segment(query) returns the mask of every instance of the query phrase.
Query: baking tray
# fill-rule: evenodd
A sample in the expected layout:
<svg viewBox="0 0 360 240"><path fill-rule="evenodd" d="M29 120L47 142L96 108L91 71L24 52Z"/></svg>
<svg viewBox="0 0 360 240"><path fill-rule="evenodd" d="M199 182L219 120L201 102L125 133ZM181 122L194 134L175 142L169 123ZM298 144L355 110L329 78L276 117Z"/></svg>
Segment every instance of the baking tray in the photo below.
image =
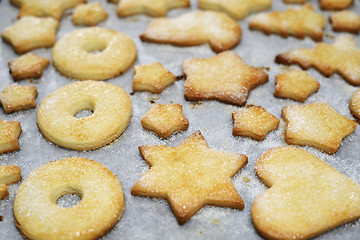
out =
<svg viewBox="0 0 360 240"><path fill-rule="evenodd" d="M184 100L183 91L184 81L178 81L159 95L139 91L130 96L132 103L132 118L128 128L116 141L97 150L81 152L61 148L46 141L39 132L36 123L36 108L7 115L0 109L0 119L20 121L23 131L20 137L20 151L0 155L0 165L16 164L21 167L23 179L33 170L49 161L72 157L82 157L95 160L103 164L116 174L123 187L126 201L125 211L119 222L102 239L220 239L260 239L251 222L251 207L255 197L267 189L256 176L254 166L257 159L262 153L273 147L286 145L282 138L286 126L281 117L281 109L286 106L300 103L290 100L273 97L275 76L289 68L274 63L275 55L296 48L303 47L310 48L317 44L309 38L302 40L291 37L286 39L276 35L267 36L260 32L247 30L251 16L239 22L242 29L242 38L240 44L233 49L246 63L258 67L268 68L269 81L250 92L247 104L260 105L281 120L280 127L268 135L263 141L259 142L246 138L232 136L233 123L231 113L240 108L215 101L189 102ZM245 203L244 211L218 207L204 207L186 223L180 227L166 200L131 196L130 189L149 168L138 152L138 146L146 144L177 146L196 130L200 130L212 149L247 154L249 162L232 180L235 186ZM116 14L116 5L102 0L102 4L109 14L109 18L98 26L123 32L132 38L137 46L138 56L135 66L160 61L165 67L176 75L182 75L182 60L194 57L208 58L215 55L208 45L192 47L179 47L141 42L139 36L146 28L152 18L144 15L139 15L119 19ZM150 107L152 101L159 103L179 103L183 105L184 113L190 123L188 130L176 134L165 140L159 138L154 134L143 129L140 122L141 118ZM305 103L324 101L328 103L340 114L353 119L348 108L349 100L357 88L350 85L337 74L327 79L311 68L308 73L320 82L321 87L318 92L310 97ZM310 147L303 147L360 184L360 127L355 132L344 140L339 150L333 155L328 155ZM60 87L75 81L62 76L50 65L39 80L20 80L19 85L36 85L38 90L37 104L39 105L46 96ZM23 239L14 224L13 209L13 202L20 183L9 186L10 196L0 202L0 216L4 217L0 224L0 239ZM0 90L14 82L9 74L7 63L17 56L10 45L0 42ZM339 227L320 236L316 239L358 239L360 235L359 219ZM15 21L19 9L11 5L8 0L2 0L0 4L0 32ZM132 92L133 68L124 74L106 82L122 86L128 94ZM60 23L57 39L78 28L71 23L71 9L65 13ZM192 5L191 9L177 9L169 11L167 17L175 17L197 9L197 1L191 1ZM324 42L332 43L339 34L332 31L328 21L325 31ZM279 0L274 0L271 11L276 9L282 11L295 5L287 5ZM51 49L36 49L34 53L51 59ZM360 2L356 1L350 9L360 14ZM318 0L307 0L320 13ZM358 45L360 45L360 35L353 35ZM327 20L331 12L322 12ZM291 69L299 68L291 65Z"/></svg>

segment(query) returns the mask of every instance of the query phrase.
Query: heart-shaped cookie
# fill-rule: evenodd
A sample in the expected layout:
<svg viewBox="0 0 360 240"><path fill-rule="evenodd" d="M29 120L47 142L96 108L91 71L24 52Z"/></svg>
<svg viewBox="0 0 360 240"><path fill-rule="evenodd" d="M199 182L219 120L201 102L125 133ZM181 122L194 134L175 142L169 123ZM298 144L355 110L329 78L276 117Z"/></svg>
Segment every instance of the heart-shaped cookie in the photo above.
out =
<svg viewBox="0 0 360 240"><path fill-rule="evenodd" d="M255 199L252 209L252 216L253 224L260 234L266 238L273 239L307 239L313 237L347 222L354 220L360 217L360 185L305 150L290 146L272 148L261 155L256 164L256 172L260 179L270 188Z"/></svg>

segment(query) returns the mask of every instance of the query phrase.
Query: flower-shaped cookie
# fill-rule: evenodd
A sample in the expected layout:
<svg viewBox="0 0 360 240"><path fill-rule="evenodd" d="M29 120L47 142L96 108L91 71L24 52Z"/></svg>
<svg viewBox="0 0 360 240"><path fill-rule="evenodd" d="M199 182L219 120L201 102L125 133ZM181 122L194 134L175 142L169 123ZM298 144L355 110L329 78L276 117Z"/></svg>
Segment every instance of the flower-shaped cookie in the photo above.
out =
<svg viewBox="0 0 360 240"><path fill-rule="evenodd" d="M0 119L0 154L7 152L15 151L20 149L19 146L18 138L20 137L21 131L21 126L19 122L15 121L5 121Z"/></svg>
<svg viewBox="0 0 360 240"><path fill-rule="evenodd" d="M17 81L28 78L40 78L42 75L44 69L50 64L50 60L47 58L38 56L32 53L28 53L12 60L8 63L10 70L10 72L14 80Z"/></svg>
<svg viewBox="0 0 360 240"><path fill-rule="evenodd" d="M107 13L100 3L96 2L95 3L89 4L79 4L75 9L72 17L72 21L75 25L79 25L94 26L108 18L108 14Z"/></svg>
<svg viewBox="0 0 360 240"><path fill-rule="evenodd" d="M35 99L37 95L37 88L34 86L22 86L15 84L14 84L7 86L0 94L0 101L3 107L4 111L8 114L12 112L34 108L36 107L36 103Z"/></svg>

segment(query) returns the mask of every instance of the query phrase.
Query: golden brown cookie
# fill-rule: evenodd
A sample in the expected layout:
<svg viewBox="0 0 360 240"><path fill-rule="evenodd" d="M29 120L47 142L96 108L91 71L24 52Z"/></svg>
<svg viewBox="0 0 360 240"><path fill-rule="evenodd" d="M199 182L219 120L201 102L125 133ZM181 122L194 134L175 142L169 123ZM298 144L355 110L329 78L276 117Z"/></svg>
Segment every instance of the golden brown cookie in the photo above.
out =
<svg viewBox="0 0 360 240"><path fill-rule="evenodd" d="M249 137L255 140L260 141L264 139L268 133L278 128L280 120L268 112L261 106L254 106L250 105L237 111L232 114L234 122L233 133L234 137L235 136Z"/></svg>
<svg viewBox="0 0 360 240"><path fill-rule="evenodd" d="M16 183L21 180L21 170L18 166L12 165L9 165L5 166L0 166L0 200L1 200L7 197L9 193L8 193L7 189L7 185L12 185L10 184Z"/></svg>
<svg viewBox="0 0 360 240"><path fill-rule="evenodd" d="M282 36L283 37L287 37L291 35L297 38L303 39L306 35L310 37L316 41L321 41L323 36L323 30L326 24L325 18L321 14L317 14L313 9L312 5L306 4L300 9L296 9L290 8L283 12L276 11L269 13L262 13L255 16L251 19L249 26L250 29L264 32L266 34L274 33Z"/></svg>
<svg viewBox="0 0 360 240"><path fill-rule="evenodd" d="M312 49L306 49L302 48L277 55L275 61L278 63L287 65L296 64L300 65L303 69L307 69L313 67L320 71L324 76L328 77L335 73L340 74L345 80L354 85L360 85L360 50L357 46L357 44L353 37L343 35L336 38L335 42L331 45L326 43L319 43Z"/></svg>
<svg viewBox="0 0 360 240"><path fill-rule="evenodd" d="M155 103L151 105L150 110L145 114L141 120L141 123L144 129L155 132L159 137L163 138L167 138L171 135L176 132L184 131L189 127L189 122L187 118L183 114L182 105L178 104L159 104Z"/></svg>
<svg viewBox="0 0 360 240"><path fill-rule="evenodd" d="M141 40L146 41L165 44L172 44L178 46L191 46L209 43L211 48L216 52L224 51L233 48L239 43L241 36L241 29L238 23L227 15L223 13L208 11L198 11L194 12L191 12L172 19L166 18L160 18L152 20L144 33L140 35Z"/></svg>
<svg viewBox="0 0 360 240"><path fill-rule="evenodd" d="M360 16L358 15L354 12L346 10L341 11L330 14L330 21L332 24L332 28L334 31L338 31L343 32L341 31L348 32L358 34L360 29Z"/></svg>
<svg viewBox="0 0 360 240"><path fill-rule="evenodd" d="M120 0L117 9L117 13L119 17L124 17L132 15L141 14L146 14L150 16L157 17L161 17L165 16L168 10L175 8L185 8L190 7L190 0Z"/></svg>
<svg viewBox="0 0 360 240"><path fill-rule="evenodd" d="M326 103L320 102L304 105L294 105L286 107L282 109L282 116L287 124L287 128L285 134L285 141L289 144L293 144L303 146L311 146L319 149L329 154L333 154L337 151L341 144L342 139L354 132L356 128L356 123L348 118L337 113L331 106Z"/></svg>
<svg viewBox="0 0 360 240"><path fill-rule="evenodd" d="M301 70L291 70L293 71L286 72L275 76L276 87L275 88L274 96L284 98L288 98L297 101L301 102L305 102L308 97L312 94L318 91L320 84L306 72Z"/></svg>
<svg viewBox="0 0 360 240"><path fill-rule="evenodd" d="M272 0L199 0L198 4L200 9L207 10L223 11L233 18L238 20L246 17L253 12L257 12L265 10L271 7L272 3Z"/></svg>
<svg viewBox="0 0 360 240"><path fill-rule="evenodd" d="M10 69L10 72L14 81L17 81L28 78L40 78L42 75L44 69L50 64L50 60L47 58L38 56L32 53L28 53L24 55L14 59L9 62L8 65Z"/></svg>
<svg viewBox="0 0 360 240"><path fill-rule="evenodd" d="M133 90L136 91L147 91L152 93L159 94L167 87L173 84L176 80L176 76L172 73L164 68L160 62L156 62L154 63L148 64L134 67Z"/></svg>
<svg viewBox="0 0 360 240"><path fill-rule="evenodd" d="M322 9L325 10L341 10L345 9L349 7L353 4L354 0L320 0L320 4Z"/></svg>
<svg viewBox="0 0 360 240"><path fill-rule="evenodd" d="M252 220L255 227L260 234L267 239L309 239L345 223L352 221L360 217L360 185L355 182L312 154L302 149L290 146L271 148L261 155L256 163L256 171L259 178L269 189L257 197L254 202L252 208Z"/></svg>
<svg viewBox="0 0 360 240"><path fill-rule="evenodd" d="M20 138L21 130L22 132L20 122L14 121L5 121L0 119L0 154L8 152L16 151L20 149L18 140L19 136Z"/></svg>
<svg viewBox="0 0 360 240"><path fill-rule="evenodd" d="M298 4L302 4L306 3L306 0L283 0L284 3L289 3Z"/></svg>
<svg viewBox="0 0 360 240"><path fill-rule="evenodd" d="M236 190L230 179L242 168L247 164L247 156L240 154L211 150L199 130L191 135L177 147L143 145L138 148L141 154L150 167L150 170L142 176L138 182L131 188L131 194L139 196L152 197L167 199L179 223L183 224L187 221L199 210L206 205L229 207L242 210L245 207L242 199Z"/></svg>
<svg viewBox="0 0 360 240"><path fill-rule="evenodd" d="M94 26L101 22L106 20L108 18L108 14L99 2L95 2L91 4L79 4L75 9L73 14L72 19L73 24L77 25Z"/></svg>
<svg viewBox="0 0 360 240"><path fill-rule="evenodd" d="M268 75L262 70L245 64L239 56L232 52L227 51L219 54L213 57L205 59L197 58L188 59L183 62L183 70L186 76L186 81L184 87L184 91L185 99L190 101L205 100L218 100L223 102L241 106L245 104L250 90L268 81Z"/></svg>
<svg viewBox="0 0 360 240"><path fill-rule="evenodd" d="M36 107L36 103L35 99L37 96L37 90L36 86L21 86L16 84L12 84L8 86L0 93L0 101L3 107L4 111L8 114L17 111L25 110L29 109L34 108Z"/></svg>
<svg viewBox="0 0 360 240"><path fill-rule="evenodd" d="M360 89L353 94L353 95L350 101L349 106L351 112L358 122L360 123Z"/></svg>
<svg viewBox="0 0 360 240"><path fill-rule="evenodd" d="M12 4L21 8L19 13L18 18L29 15L40 17L52 17L58 20L60 20L65 10L75 7L77 4L86 2L86 0L55 0L57 1L51 0L10 0Z"/></svg>
<svg viewBox="0 0 360 240"><path fill-rule="evenodd" d="M16 22L12 25L6 28L1 34L2 39L6 42L11 44L14 48L16 53L20 54L25 53L33 49L40 48L48 48L53 46L55 42L55 37L58 25L58 21L50 17L45 18L41 18L32 16L27 16L22 18Z"/></svg>

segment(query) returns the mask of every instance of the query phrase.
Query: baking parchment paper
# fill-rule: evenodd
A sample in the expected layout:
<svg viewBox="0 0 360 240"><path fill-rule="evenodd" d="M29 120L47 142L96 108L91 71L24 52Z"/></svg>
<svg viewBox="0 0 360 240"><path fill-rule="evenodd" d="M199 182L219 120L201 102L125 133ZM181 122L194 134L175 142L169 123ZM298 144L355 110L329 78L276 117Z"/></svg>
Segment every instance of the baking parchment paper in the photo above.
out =
<svg viewBox="0 0 360 240"><path fill-rule="evenodd" d="M184 80L176 82L159 95L139 91L130 96L133 110L130 125L116 141L97 150L80 152L65 149L47 142L40 133L36 124L36 108L7 115L0 109L0 119L19 121L23 131L20 137L20 151L0 155L0 165L16 164L21 167L23 179L33 170L49 161L72 157L83 157L95 160L103 164L116 174L123 187L126 201L126 209L120 221L101 239L261 239L254 229L251 222L251 207L255 197L267 189L256 176L254 166L257 159L262 153L273 147L287 145L283 140L285 124L281 117L281 109L286 106L300 103L290 100L273 97L275 76L289 68L297 70L296 66L286 67L275 64L274 59L277 54L300 47L312 48L316 43L308 37L302 40L291 37L286 39L276 35L267 36L260 32L247 30L251 16L239 22L242 29L242 39L239 45L233 49L246 63L258 67L269 68L269 81L253 90L248 97L247 104L260 105L281 120L280 127L268 135L263 141L259 142L246 138L232 136L233 123L231 113L240 108L215 101L191 102L185 101L183 95ZM138 146L146 144L177 146L196 130L200 130L212 149L247 154L249 162L232 180L236 188L244 200L245 206L243 211L218 207L204 207L185 224L180 227L166 200L135 197L130 194L130 189L149 168L139 154ZM144 15L138 15L119 19L116 14L116 5L102 0L102 4L109 14L109 18L98 26L123 32L131 37L137 46L138 56L135 66L158 61L176 75L182 75L182 60L194 57L208 58L215 55L208 45L192 47L179 47L141 42L139 36L145 29L152 18ZM154 134L143 129L140 122L141 118L150 107L152 101L159 103L179 103L183 105L185 116L189 119L190 125L187 131L175 134L165 141ZM339 113L353 119L348 108L349 100L357 88L350 85L337 74L327 79L311 68L308 73L320 82L321 87L319 91L307 100L306 104L321 101L327 102ZM360 127L355 132L344 140L339 150L333 155L328 155L310 147L303 147L360 184ZM58 88L75 81L62 76L50 65L39 80L20 80L19 85L36 85L38 90L37 105L49 94ZM20 183L9 186L10 196L0 202L0 216L4 217L0 224L0 239L23 239L15 226L12 207L16 192ZM10 45L0 42L0 91L13 82L6 64L17 56ZM316 238L318 239L360 239L360 220L339 227ZM0 32L15 22L19 9L11 5L8 0L2 0L0 4ZM128 94L132 92L133 68L126 73L106 82L122 86ZM71 14L74 10L68 10L60 22L57 39L76 29L82 28L71 24ZM167 17L175 17L197 9L197 1L192 1L191 9L175 9L168 12ZM332 31L328 21L325 31L324 42L332 43L339 34ZM280 0L273 0L272 10L284 10L290 7L301 7L296 5L285 4ZM318 12L322 12L327 20L331 12L319 10L319 0L307 0ZM36 49L34 53L51 59L51 49ZM360 1L356 1L350 10L360 13ZM359 46L360 42L360 35L353 35Z"/></svg>

